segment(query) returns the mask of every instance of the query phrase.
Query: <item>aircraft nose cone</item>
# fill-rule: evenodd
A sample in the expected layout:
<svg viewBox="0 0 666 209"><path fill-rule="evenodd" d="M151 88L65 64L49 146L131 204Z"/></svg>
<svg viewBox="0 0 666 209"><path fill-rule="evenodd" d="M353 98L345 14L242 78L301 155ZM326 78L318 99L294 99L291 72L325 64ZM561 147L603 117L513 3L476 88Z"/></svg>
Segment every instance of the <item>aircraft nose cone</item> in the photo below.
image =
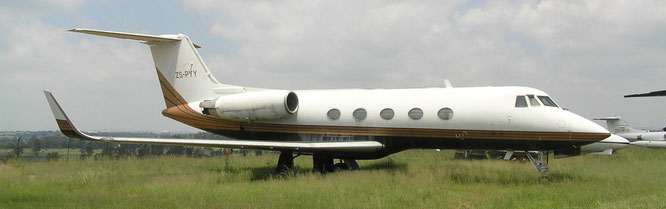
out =
<svg viewBox="0 0 666 209"><path fill-rule="evenodd" d="M574 133L574 135L578 135L581 139L585 138L586 140L595 141L600 141L610 137L611 136L610 132L603 127L596 123L573 113L570 113L570 117L569 123L570 131Z"/></svg>

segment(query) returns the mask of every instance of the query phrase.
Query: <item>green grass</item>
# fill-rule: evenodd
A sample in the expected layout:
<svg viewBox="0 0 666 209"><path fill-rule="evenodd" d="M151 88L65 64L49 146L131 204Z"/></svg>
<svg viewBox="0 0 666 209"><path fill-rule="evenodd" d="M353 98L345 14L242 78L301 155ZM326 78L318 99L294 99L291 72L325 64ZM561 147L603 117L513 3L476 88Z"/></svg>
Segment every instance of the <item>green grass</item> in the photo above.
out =
<svg viewBox="0 0 666 209"><path fill-rule="evenodd" d="M666 150L630 148L612 156L581 156L550 161L550 182L541 182L539 174L526 162L452 160L452 151L413 150L396 154L380 160L359 161L362 170L334 173L323 175L311 172L311 159L308 155L297 158L295 163L300 172L293 176L271 176L278 155L253 156L249 157L231 156L227 167L224 158L209 158L165 157L111 160L75 160L51 162L12 161L0 165L0 208L255 208L666 208Z"/></svg>

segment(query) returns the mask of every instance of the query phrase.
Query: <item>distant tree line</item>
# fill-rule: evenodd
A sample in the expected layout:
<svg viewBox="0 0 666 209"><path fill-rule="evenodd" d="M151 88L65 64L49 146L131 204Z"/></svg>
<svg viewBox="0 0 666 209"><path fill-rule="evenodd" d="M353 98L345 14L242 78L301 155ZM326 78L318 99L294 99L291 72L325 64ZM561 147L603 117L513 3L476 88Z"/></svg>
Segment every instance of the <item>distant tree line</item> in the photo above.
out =
<svg viewBox="0 0 666 209"><path fill-rule="evenodd" d="M14 151L5 157L10 158L20 156L26 149L30 149L35 157L39 157L41 151L47 152L46 158L49 160L58 160L60 157L57 151L48 152L48 149L61 149L68 148L72 150L79 150L81 159L92 157L96 159L105 157L109 158L138 157L169 155L174 155L194 157L204 157L223 156L227 153L227 149L178 146L139 144L123 144L99 142L92 142L76 140L71 140L59 132L37 132L36 134L24 133L20 142L7 137L0 140L0 149L10 149ZM225 139L224 137L205 132L183 134L161 133L161 134L146 132L115 132L111 133L98 133L95 135L101 135L121 137L141 137L164 138L187 138L210 139ZM234 154L241 154L244 156L252 152L256 155L262 155L263 151L234 150ZM95 153L95 150L102 150L101 152Z"/></svg>

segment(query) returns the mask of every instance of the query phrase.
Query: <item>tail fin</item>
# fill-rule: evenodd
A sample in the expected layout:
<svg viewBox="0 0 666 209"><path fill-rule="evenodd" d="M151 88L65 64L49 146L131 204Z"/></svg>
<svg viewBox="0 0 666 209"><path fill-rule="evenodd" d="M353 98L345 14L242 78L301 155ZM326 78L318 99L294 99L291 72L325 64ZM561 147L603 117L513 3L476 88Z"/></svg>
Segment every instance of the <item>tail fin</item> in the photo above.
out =
<svg viewBox="0 0 666 209"><path fill-rule="evenodd" d="M606 121L609 132L614 133L612 134L634 132L638 131L630 127L626 121L622 120L622 118L618 116L614 116L612 117L606 117L596 118L593 120L604 120Z"/></svg>
<svg viewBox="0 0 666 209"><path fill-rule="evenodd" d="M174 35L159 35L161 36L118 32L84 29L73 29L69 31L89 34L116 38L138 40L150 46L155 65L167 108L179 105L210 99L217 97L216 90L233 88L238 89L239 87L224 85L218 82L213 76L205 64L196 50L199 46L194 45L188 37L182 34Z"/></svg>

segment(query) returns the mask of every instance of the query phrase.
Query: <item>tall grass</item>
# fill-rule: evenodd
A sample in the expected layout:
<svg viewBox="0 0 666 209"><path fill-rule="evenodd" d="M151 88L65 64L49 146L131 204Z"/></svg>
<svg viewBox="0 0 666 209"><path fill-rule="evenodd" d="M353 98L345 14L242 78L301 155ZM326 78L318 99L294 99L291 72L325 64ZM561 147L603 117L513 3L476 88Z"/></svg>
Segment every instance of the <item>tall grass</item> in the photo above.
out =
<svg viewBox="0 0 666 209"><path fill-rule="evenodd" d="M311 159L308 155L296 158L295 164L299 172L291 176L276 176L272 174L278 155L244 157L232 156L226 164L224 158L195 158L164 156L152 158L109 160L75 160L51 162L29 162L13 160L0 165L0 208L267 208L537 208L666 208L666 150L628 148L613 156L581 156L550 161L550 182L541 182L539 174L526 162L452 160L453 153L449 151L412 150L396 154L380 160L359 161L362 170L325 174L312 173Z"/></svg>

